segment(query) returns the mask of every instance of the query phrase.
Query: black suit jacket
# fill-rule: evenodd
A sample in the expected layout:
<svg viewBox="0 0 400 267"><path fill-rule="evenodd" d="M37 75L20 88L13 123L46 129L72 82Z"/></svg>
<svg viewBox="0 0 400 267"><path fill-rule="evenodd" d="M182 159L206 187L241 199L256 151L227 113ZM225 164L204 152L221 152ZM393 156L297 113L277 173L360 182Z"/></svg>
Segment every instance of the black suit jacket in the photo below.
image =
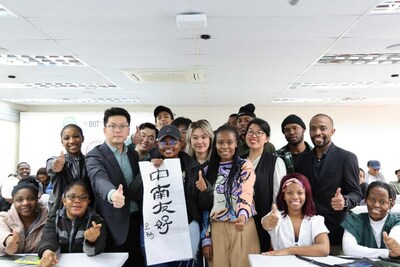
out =
<svg viewBox="0 0 400 267"><path fill-rule="evenodd" d="M317 214L325 217L325 223L330 232L329 236L331 245L342 245L343 228L339 225L347 215L349 210L356 206L360 202L362 195L358 181L358 175L359 171L358 162L356 155L350 152L336 146L332 143L326 154L323 164L320 170L319 177L314 177L313 172L313 168L314 160L317 160L315 154L315 148L302 156L300 160L299 172L306 176L310 182L312 190L313 198ZM333 211L331 204L331 200L334 196L338 187L341 187L341 193L347 201L348 206L342 211Z"/></svg>
<svg viewBox="0 0 400 267"><path fill-rule="evenodd" d="M86 167L95 197L95 206L96 210L104 219L116 245L122 245L126 240L129 228L130 206L130 202L132 198L129 193L130 191L122 171L113 153L107 144L104 141L104 143L95 147L86 154ZM125 205L121 208L114 208L112 204L107 200L107 196L110 190L118 188L119 184L122 184L125 198ZM136 177L139 172L139 164L138 166L139 157L136 151L131 148L128 148L128 155L134 178Z"/></svg>

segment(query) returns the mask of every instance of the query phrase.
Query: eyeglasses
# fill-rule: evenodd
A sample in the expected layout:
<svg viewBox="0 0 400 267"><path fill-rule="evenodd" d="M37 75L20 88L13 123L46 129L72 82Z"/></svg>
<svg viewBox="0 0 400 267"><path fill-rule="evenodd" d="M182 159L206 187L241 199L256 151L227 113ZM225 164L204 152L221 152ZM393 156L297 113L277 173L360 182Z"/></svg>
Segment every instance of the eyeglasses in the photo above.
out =
<svg viewBox="0 0 400 267"><path fill-rule="evenodd" d="M256 137L260 137L265 134L263 131L257 131L257 132L250 130L248 130L246 134L248 135L246 136L251 136L256 135Z"/></svg>
<svg viewBox="0 0 400 267"><path fill-rule="evenodd" d="M178 142L178 140L170 140L168 143L164 141L159 142L159 145L162 147L166 147L167 145L171 146L175 146Z"/></svg>
<svg viewBox="0 0 400 267"><path fill-rule="evenodd" d="M130 127L128 126L130 125L124 124L119 125L113 124L109 124L111 125L107 125L106 127L113 131L115 131L117 128L122 131Z"/></svg>
<svg viewBox="0 0 400 267"><path fill-rule="evenodd" d="M88 201L89 200L89 196L85 195L81 196L73 195L75 194L71 194L66 196L69 200L74 201L77 199L79 199L79 201L84 202Z"/></svg>

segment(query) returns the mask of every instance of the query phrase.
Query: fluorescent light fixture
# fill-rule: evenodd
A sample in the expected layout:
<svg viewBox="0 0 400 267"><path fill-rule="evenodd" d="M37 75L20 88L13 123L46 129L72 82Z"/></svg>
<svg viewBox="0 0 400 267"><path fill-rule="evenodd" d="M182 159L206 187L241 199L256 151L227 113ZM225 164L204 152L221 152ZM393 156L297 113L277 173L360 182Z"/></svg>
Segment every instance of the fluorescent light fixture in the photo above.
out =
<svg viewBox="0 0 400 267"><path fill-rule="evenodd" d="M394 81L379 81L377 82L342 82L338 83L338 82L333 83L327 82L311 82L297 83L293 83L288 89L301 90L324 90L324 89L328 90L332 89L336 90L345 89L365 89L373 87L376 88L400 88L400 82Z"/></svg>
<svg viewBox="0 0 400 267"><path fill-rule="evenodd" d="M374 9L372 9L370 13L373 14L391 14L400 13L400 1L398 0L383 0L385 1L381 1Z"/></svg>
<svg viewBox="0 0 400 267"><path fill-rule="evenodd" d="M319 59L317 63L320 64L400 64L400 53L378 53L376 54L354 54L332 55L326 55Z"/></svg>
<svg viewBox="0 0 400 267"><path fill-rule="evenodd" d="M75 104L73 105L80 104L116 104L114 103L123 104L130 104L141 103L137 98L70 98L50 99L28 98L3 98L0 100L11 102L16 104L33 105L41 105L64 104Z"/></svg>
<svg viewBox="0 0 400 267"><path fill-rule="evenodd" d="M373 98L353 97L345 97L341 98L274 98L271 103L277 103L281 104L286 103L292 104L290 103L398 103L400 100L400 98Z"/></svg>
<svg viewBox="0 0 400 267"><path fill-rule="evenodd" d="M16 15L12 13L12 12L2 5L0 3L0 18L14 17L18 17Z"/></svg>
<svg viewBox="0 0 400 267"><path fill-rule="evenodd" d="M26 65L33 66L37 65L60 66L86 66L86 64L82 62L73 56L71 55L13 55L0 55L0 65L9 65L22 66Z"/></svg>
<svg viewBox="0 0 400 267"><path fill-rule="evenodd" d="M341 83L336 82L336 83L323 82L317 83L319 82L307 82L303 83L294 83L288 88L291 89L296 89L300 90L305 89L363 89L378 85L381 83L379 82L339 82ZM400 85L400 83L397 84Z"/></svg>
<svg viewBox="0 0 400 267"><path fill-rule="evenodd" d="M99 84L93 84L79 83L81 84L75 83L60 83L57 82L53 83L0 83L0 88L19 89L28 89L26 88L33 89L94 89L92 90L99 89L114 89L119 87L114 84L109 83Z"/></svg>

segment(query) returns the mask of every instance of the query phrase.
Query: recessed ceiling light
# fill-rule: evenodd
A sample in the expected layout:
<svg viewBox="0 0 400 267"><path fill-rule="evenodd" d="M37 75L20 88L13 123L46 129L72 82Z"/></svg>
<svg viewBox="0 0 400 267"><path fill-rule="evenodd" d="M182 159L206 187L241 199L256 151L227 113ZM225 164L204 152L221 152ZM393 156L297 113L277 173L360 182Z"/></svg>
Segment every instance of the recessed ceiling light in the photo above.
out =
<svg viewBox="0 0 400 267"><path fill-rule="evenodd" d="M375 54L350 54L330 55L326 55L319 59L317 63L320 64L396 64L400 63L400 53L379 53Z"/></svg>
<svg viewBox="0 0 400 267"><path fill-rule="evenodd" d="M389 14L400 13L400 1L396 0L386 0L382 1L369 13L374 14Z"/></svg>
<svg viewBox="0 0 400 267"><path fill-rule="evenodd" d="M398 103L400 100L400 98L373 98L353 97L345 97L341 98L274 98L271 103L280 103L278 104L287 103Z"/></svg>
<svg viewBox="0 0 400 267"><path fill-rule="evenodd" d="M95 84L77 83L63 83L59 82L61 83L0 83L0 88L7 88L12 89L10 88L19 89L24 89L28 88L33 89L93 89L114 89L119 87L114 84L109 83L99 84L93 83Z"/></svg>
<svg viewBox="0 0 400 267"><path fill-rule="evenodd" d="M291 89L343 89L353 89L368 88L372 86L374 86L380 83L381 82L338 82L334 83L324 82L317 83L319 82L310 82L306 83L294 83L288 88Z"/></svg>
<svg viewBox="0 0 400 267"><path fill-rule="evenodd" d="M45 55L0 55L0 65L38 65L61 66L86 66L86 64L82 62L73 56L71 55L51 56Z"/></svg>
<svg viewBox="0 0 400 267"><path fill-rule="evenodd" d="M126 104L141 103L137 98L71 98L49 99L27 98L2 98L1 100L10 102L18 104L33 105L58 104L56 103L69 104L104 104L113 103Z"/></svg>

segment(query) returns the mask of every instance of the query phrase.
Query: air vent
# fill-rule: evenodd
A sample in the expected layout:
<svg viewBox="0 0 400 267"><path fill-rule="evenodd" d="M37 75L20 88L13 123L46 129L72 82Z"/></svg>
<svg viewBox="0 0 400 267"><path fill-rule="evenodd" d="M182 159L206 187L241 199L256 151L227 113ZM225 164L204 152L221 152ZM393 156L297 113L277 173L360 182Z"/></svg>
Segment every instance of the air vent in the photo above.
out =
<svg viewBox="0 0 400 267"><path fill-rule="evenodd" d="M134 82L139 83L145 83L178 82L204 82L204 70L200 69L175 70L174 70L138 70L126 69L121 71Z"/></svg>

